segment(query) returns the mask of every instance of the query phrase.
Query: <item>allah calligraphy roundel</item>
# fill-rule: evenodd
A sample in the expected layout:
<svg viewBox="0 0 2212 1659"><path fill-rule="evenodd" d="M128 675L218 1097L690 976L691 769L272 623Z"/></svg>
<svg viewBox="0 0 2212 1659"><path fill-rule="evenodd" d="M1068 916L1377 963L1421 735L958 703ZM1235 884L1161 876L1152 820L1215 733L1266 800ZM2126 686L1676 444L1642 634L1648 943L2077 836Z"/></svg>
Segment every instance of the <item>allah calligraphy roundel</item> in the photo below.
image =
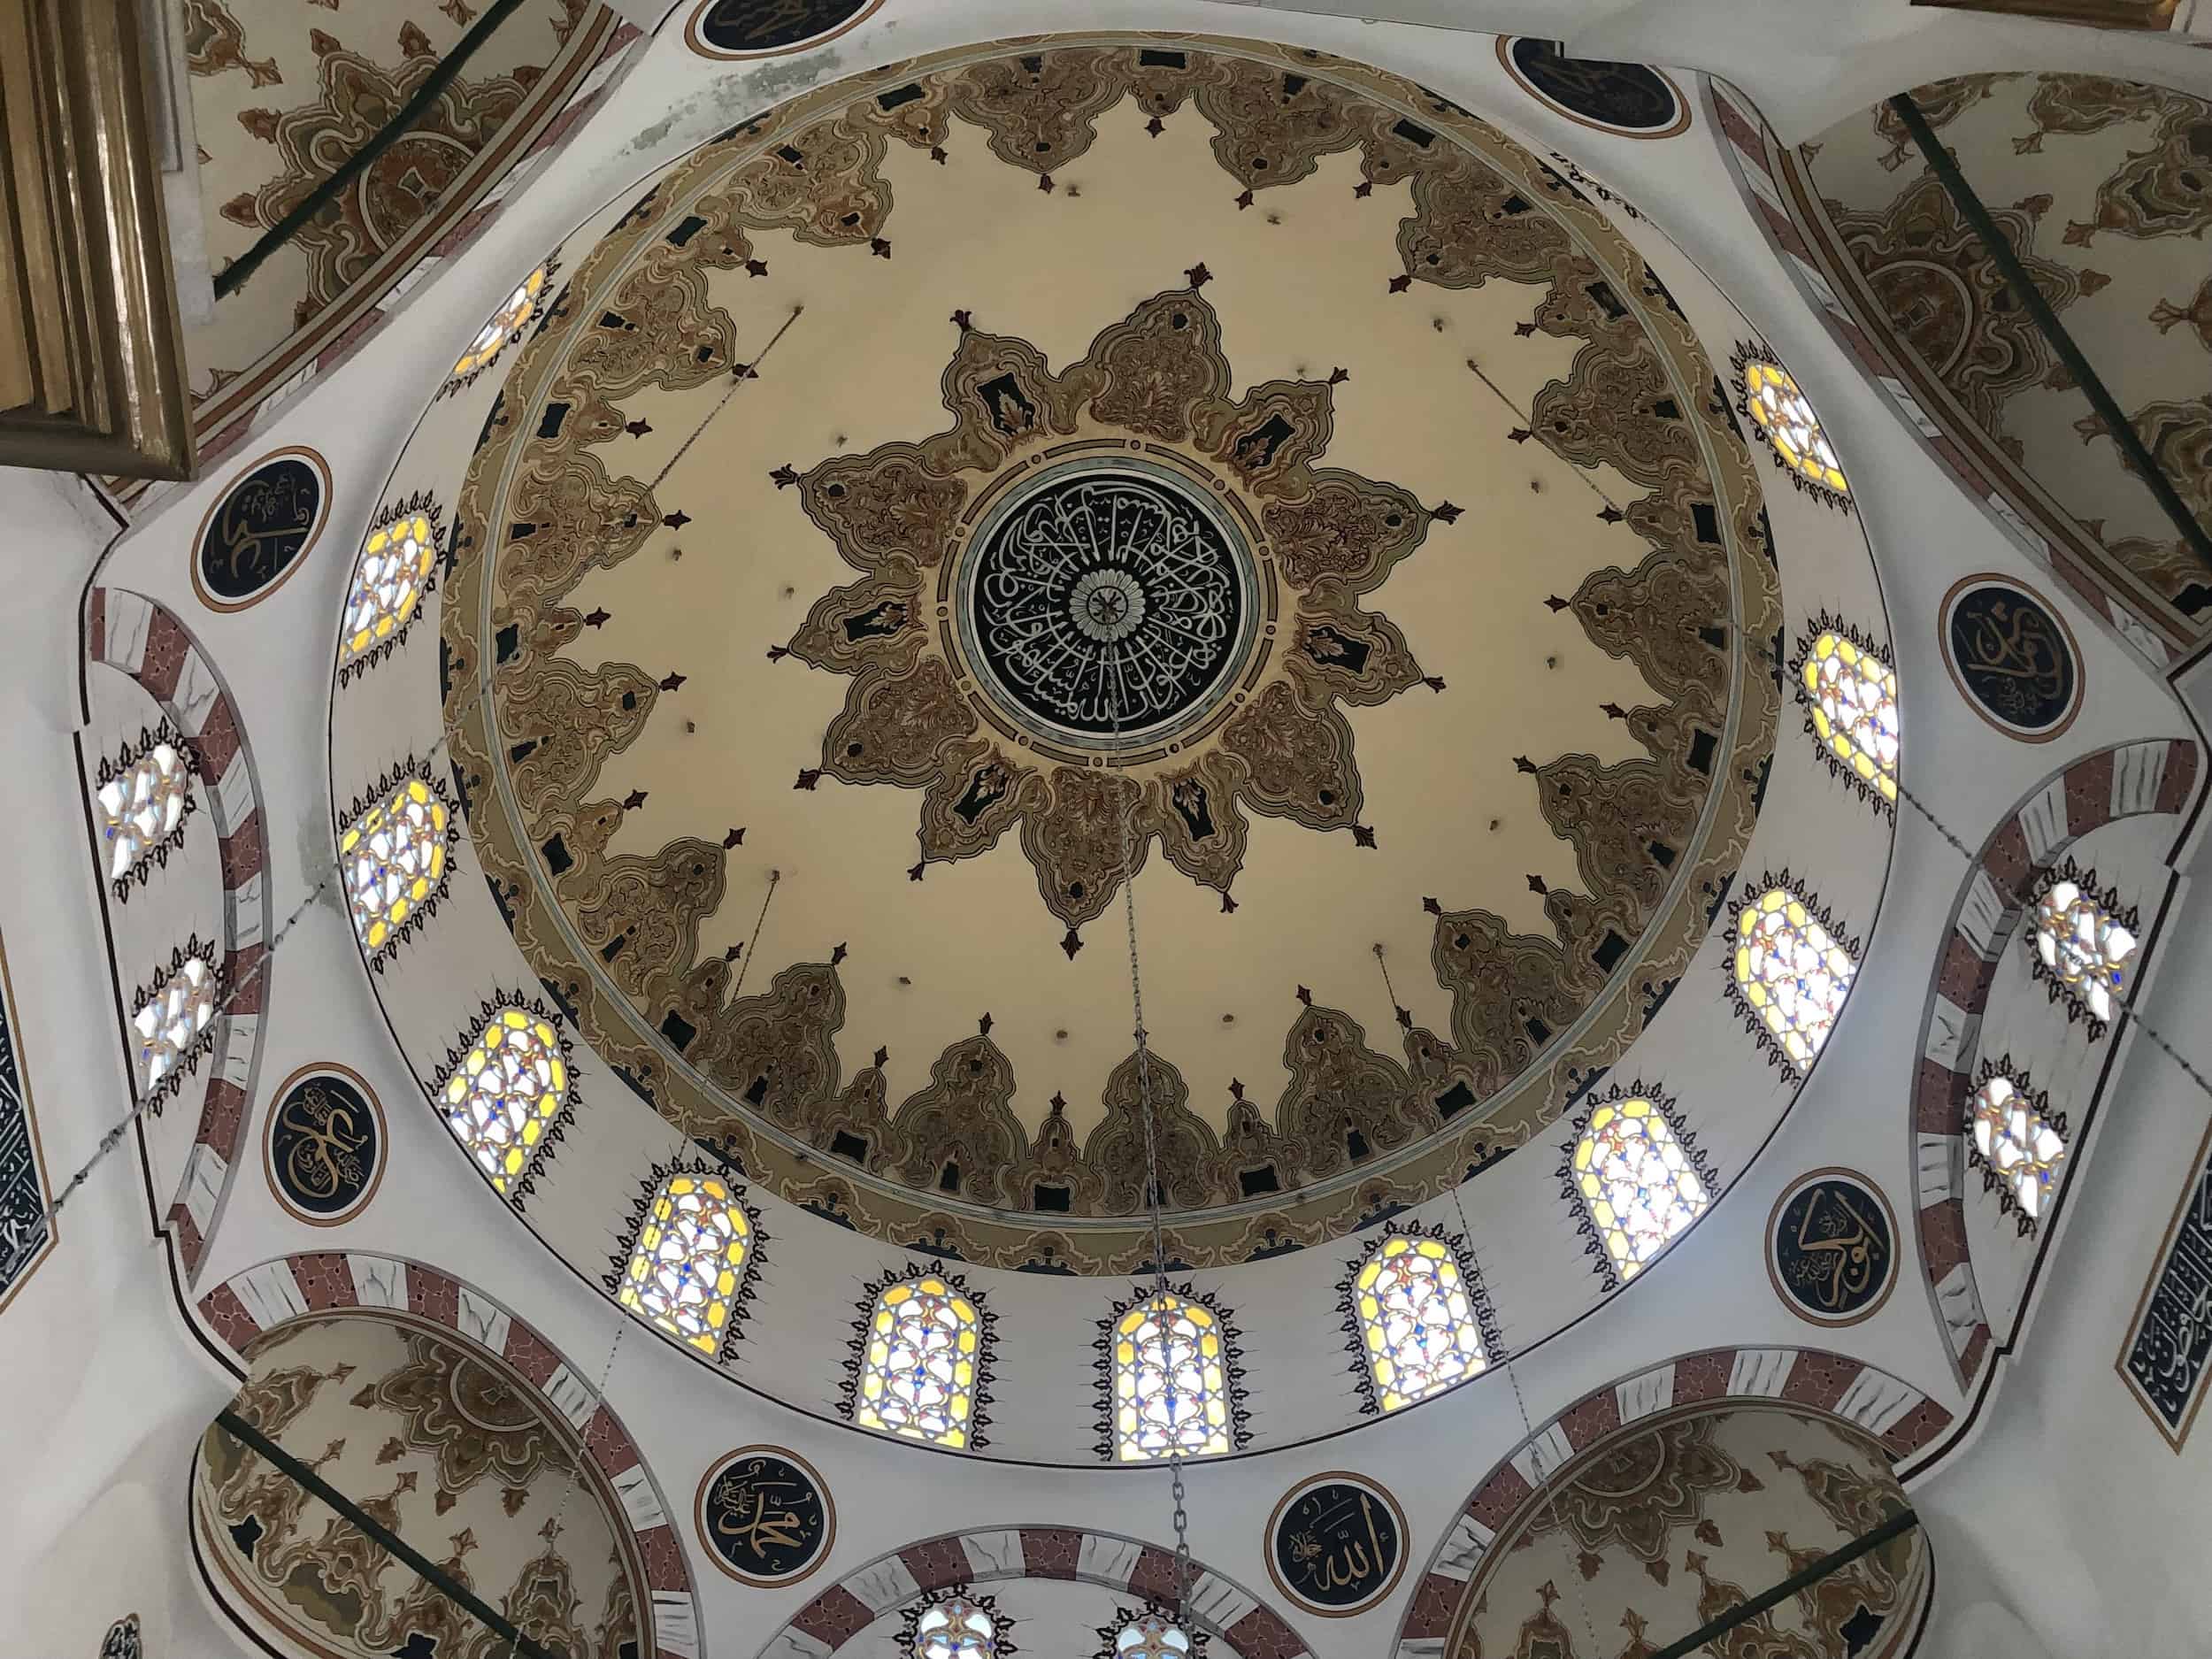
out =
<svg viewBox="0 0 2212 1659"><path fill-rule="evenodd" d="M879 8L884 0L706 0L694 14L687 28L686 42L700 55L718 58L749 58L795 52L815 47L854 27Z"/></svg>
<svg viewBox="0 0 2212 1659"><path fill-rule="evenodd" d="M1496 48L1500 61L1515 81L1540 101L1581 125L1626 136L1654 139L1671 136L1686 130L1691 119L1690 106L1671 79L1650 65L1569 57L1557 41L1501 35Z"/></svg>
<svg viewBox="0 0 2212 1659"><path fill-rule="evenodd" d="M700 1484L695 1507L695 1526L708 1555L722 1571L747 1585L767 1587L781 1586L805 1578L826 1559L835 1534L835 1509L826 1486L812 1467L787 1450L756 1445L727 1454L710 1467Z"/></svg>
<svg viewBox="0 0 2212 1659"><path fill-rule="evenodd" d="M1832 1326L1850 1325L1870 1317L1885 1302L1896 1280L1897 1222L1886 1199L1867 1177L1846 1169L1832 1168L1809 1172L1790 1186L1775 1207L1769 1222L1769 1272L1776 1291L1791 1310L1815 1324Z"/></svg>
<svg viewBox="0 0 2212 1659"><path fill-rule="evenodd" d="M2009 578L1989 572L1963 578L1946 593L1937 623L1947 668L1962 695L1985 721L2008 735L2028 742L2047 742L2059 736L2072 724L2082 704L2083 680L2078 643L2055 607Z"/></svg>
<svg viewBox="0 0 2212 1659"><path fill-rule="evenodd" d="M205 605L219 612L242 610L267 597L301 565L320 534L332 491L328 466L319 452L303 446L273 451L234 481L204 518L194 547L192 573L196 592Z"/></svg>
<svg viewBox="0 0 2212 1659"><path fill-rule="evenodd" d="M1382 1486L1355 1472L1333 1471L1314 1475L1291 1489L1276 1507L1267 1526L1266 1563L1277 1588L1303 1609L1324 1617L1344 1617L1362 1612L1390 1594L1404 1568L1407 1549L1405 1516L1395 1500Z"/></svg>
<svg viewBox="0 0 2212 1659"><path fill-rule="evenodd" d="M358 1213L373 1198L382 1177L387 1130L381 1108L364 1079L345 1066L324 1061L293 1072L276 1091L264 1137L266 1169L272 1188L287 1210L314 1225L334 1225Z"/></svg>

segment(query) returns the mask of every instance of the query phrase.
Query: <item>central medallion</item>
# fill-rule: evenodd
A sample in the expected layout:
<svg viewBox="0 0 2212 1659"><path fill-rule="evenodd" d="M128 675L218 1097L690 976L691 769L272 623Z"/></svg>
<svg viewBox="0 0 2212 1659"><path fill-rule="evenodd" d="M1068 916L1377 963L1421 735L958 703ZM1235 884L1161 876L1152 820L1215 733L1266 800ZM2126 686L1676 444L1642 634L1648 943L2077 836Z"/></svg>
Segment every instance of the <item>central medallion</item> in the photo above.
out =
<svg viewBox="0 0 2212 1659"><path fill-rule="evenodd" d="M1049 468L1004 495L980 526L959 578L962 642L987 693L1012 723L1049 741L1094 747L1167 738L1207 718L1227 692L1252 629L1255 572L1243 536L1195 483L1144 460L1118 457L1104 465L1090 458Z"/></svg>

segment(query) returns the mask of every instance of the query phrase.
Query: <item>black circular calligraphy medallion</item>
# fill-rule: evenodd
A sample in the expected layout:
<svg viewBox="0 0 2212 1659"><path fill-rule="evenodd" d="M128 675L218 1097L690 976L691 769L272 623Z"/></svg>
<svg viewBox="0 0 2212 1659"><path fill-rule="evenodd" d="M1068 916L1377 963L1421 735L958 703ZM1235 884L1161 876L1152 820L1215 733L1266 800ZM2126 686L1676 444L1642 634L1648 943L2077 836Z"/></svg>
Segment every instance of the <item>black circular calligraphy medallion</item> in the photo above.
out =
<svg viewBox="0 0 2212 1659"><path fill-rule="evenodd" d="M191 567L196 590L209 608L225 611L240 610L266 596L298 567L319 534L330 493L329 474L321 457L311 449L298 448L275 452L239 479L218 501L201 526Z"/></svg>
<svg viewBox="0 0 2212 1659"><path fill-rule="evenodd" d="M1500 59L1512 77L1535 96L1578 122L1611 132L1644 138L1669 137L1687 129L1690 109L1671 80L1649 65L1566 56L1559 42L1524 37L1500 37L1497 49Z"/></svg>
<svg viewBox="0 0 2212 1659"><path fill-rule="evenodd" d="M727 1454L710 1468L697 1490L695 1520L701 1540L718 1568L743 1583L758 1586L780 1586L805 1577L826 1559L835 1532L834 1507L817 1471L790 1452L758 1445Z"/></svg>
<svg viewBox="0 0 2212 1659"><path fill-rule="evenodd" d="M296 1071L278 1088L266 1125L265 1151L268 1178L280 1202L295 1215L318 1226L334 1225L357 1213L373 1197L382 1174L385 1127L381 1109L364 1079L346 1067L322 1062Z"/></svg>
<svg viewBox="0 0 2212 1659"><path fill-rule="evenodd" d="M998 703L1017 724L1048 738L1095 744L1169 737L1216 709L1233 681L1254 616L1252 565L1242 538L1194 484L1164 468L1118 461L1052 472L1009 494L980 526L962 576L962 634Z"/></svg>
<svg viewBox="0 0 2212 1659"><path fill-rule="evenodd" d="M1983 718L2011 736L2033 743L2050 741L2070 727L2081 706L2082 681L2078 651L2070 629L2051 605L2007 578L1987 573L1964 578L1946 594L1938 619L1946 663L1956 685Z"/></svg>
<svg viewBox="0 0 2212 1659"><path fill-rule="evenodd" d="M1844 1169L1824 1169L1801 1177L1780 1197L1769 1221L1769 1271L1777 1292L1792 1310L1812 1323L1828 1325L1853 1325L1871 1316L1886 1300L1896 1280L1896 1221L1885 1196L1865 1177Z"/></svg>
<svg viewBox="0 0 2212 1659"><path fill-rule="evenodd" d="M1294 1487L1277 1506L1268 1524L1266 1563L1278 1588L1305 1609L1325 1617L1349 1616L1371 1607L1390 1593L1405 1566L1406 1520L1395 1500L1379 1485L1356 1473L1335 1471L1317 1475Z"/></svg>
<svg viewBox="0 0 2212 1659"><path fill-rule="evenodd" d="M706 0L691 19L687 34L687 43L703 55L719 58L750 58L792 52L816 45L854 27L879 7L883 0Z"/></svg>

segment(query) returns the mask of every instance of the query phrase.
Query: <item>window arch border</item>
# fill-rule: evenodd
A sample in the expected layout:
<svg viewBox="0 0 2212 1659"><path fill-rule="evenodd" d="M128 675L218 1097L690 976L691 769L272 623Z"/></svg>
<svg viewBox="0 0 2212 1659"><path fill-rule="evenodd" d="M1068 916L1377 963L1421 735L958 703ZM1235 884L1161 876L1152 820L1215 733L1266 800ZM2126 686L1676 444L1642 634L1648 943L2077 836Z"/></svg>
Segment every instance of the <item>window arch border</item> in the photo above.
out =
<svg viewBox="0 0 2212 1659"><path fill-rule="evenodd" d="M165 744L181 758L183 805L175 826L147 844L121 874L109 877L107 859L97 859L100 873L116 902L126 903L133 890L148 885L155 869L165 869L170 856L183 846L190 821L199 809L199 787L205 781L197 748L165 713L153 726L142 726L137 740L124 741L112 757L102 757L94 776L91 797L96 812L106 810L98 798L100 790L128 774ZM96 852L108 845L104 831L96 823Z"/></svg>
<svg viewBox="0 0 2212 1659"><path fill-rule="evenodd" d="M423 1083L426 1097L444 1133L470 1167L518 1214L522 1212L526 1200L535 1193L538 1177L554 1156L573 1118L580 1072L574 1061L575 1042L561 1016L541 998L518 991L496 993L482 1001L475 1016L464 1025L431 1079ZM523 1165L503 1190L454 1132L446 1113L443 1097L446 1085L461 1066L492 1019L509 1009L520 1010L534 1021L542 1021L553 1031L566 1075L561 1104L545 1121L545 1128Z"/></svg>
<svg viewBox="0 0 2212 1659"><path fill-rule="evenodd" d="M1010 1635L1020 1621L1002 1610L995 1595L975 1590L966 1579L961 1579L927 1589L907 1605L901 1616L898 1659L917 1659L920 1621L934 1608L954 1600L967 1601L989 1618L993 1624L992 1648L993 1659L1006 1659L1021 1651Z"/></svg>
<svg viewBox="0 0 2212 1659"><path fill-rule="evenodd" d="M715 1179L726 1189L729 1202L744 1216L749 1230L736 1287L731 1294L729 1313L711 1356L685 1338L670 1332L643 1310L623 1310L677 1346L719 1365L728 1360L756 1302L761 1250L769 1237L761 1224L761 1211L752 1202L738 1166L703 1156L687 1158L680 1156L650 1166L630 1205L629 1214L602 1282L611 1298L618 1298L628 1272L630 1262L664 1186L679 1176Z"/></svg>
<svg viewBox="0 0 2212 1659"><path fill-rule="evenodd" d="M2051 1108L2047 1089L2034 1087L2027 1069L2015 1064L2008 1052L1994 1059L1984 1058L1978 1064L1959 1111L1958 1132L1968 1166L1981 1171L1983 1192L1996 1195L2001 1215L2012 1217L2019 1237L2032 1236L2056 1211L2070 1184L2076 1152L2069 1114ZM2056 1171L2043 1216L2031 1215L2019 1202L2008 1178L1981 1153L1974 1134L1975 1102L1985 1086L1997 1078L2007 1081L2032 1114L2057 1134L2062 1144L2062 1167Z"/></svg>
<svg viewBox="0 0 2212 1659"><path fill-rule="evenodd" d="M457 866L460 818L449 784L427 763L410 755L383 773L366 789L356 796L339 819L337 829L337 856L343 885L346 857L345 839L370 810L388 805L395 795L411 783L422 782L445 814L444 858L440 874L425 897L412 904L406 917L390 928L381 943L372 947L349 913L349 926L366 963L379 975L435 913L450 889Z"/></svg>
<svg viewBox="0 0 2212 1659"><path fill-rule="evenodd" d="M1099 1335L1093 1343L1096 1377L1098 1437L1093 1448L1103 1462L1113 1467L1164 1463L1168 1458L1122 1459L1117 1454L1116 1366L1114 1349L1118 1324L1130 1313L1159 1299L1163 1288L1156 1281L1151 1285L1133 1284L1133 1294L1110 1303L1109 1314L1096 1322ZM1214 1294L1198 1290L1191 1281L1166 1286L1166 1294L1202 1308L1213 1318L1221 1339L1224 1388L1230 1445L1226 1452L1184 1454L1184 1461L1231 1455L1247 1449L1250 1441L1249 1410L1244 1402L1246 1372L1243 1362L1242 1336L1231 1312Z"/></svg>
<svg viewBox="0 0 2212 1659"><path fill-rule="evenodd" d="M2147 945L2142 935L2139 907L2124 903L2116 886L2101 885L2095 868L2081 868L2070 856L2040 872L2028 890L2020 933L2033 980L2044 986L2050 1002L2066 1006L2069 1023L2085 1023L2089 1041L2098 1041L2115 1023L2094 1014L2085 994L2043 961L2038 941L2040 925L2037 913L2045 897L2059 884L2070 882L2079 888L2081 895L2103 910L2110 920L2130 932L2136 940L2135 960L2139 971ZM2128 998L2115 995L2115 1017L2127 1010Z"/></svg>
<svg viewBox="0 0 2212 1659"><path fill-rule="evenodd" d="M1459 1271L1475 1325L1486 1370L1505 1361L1504 1344L1494 1306L1463 1233L1448 1231L1443 1223L1406 1223L1389 1219L1349 1262L1337 1286L1337 1308L1350 1354L1362 1417L1381 1417L1383 1409L1357 1305L1359 1276L1390 1239L1400 1237L1442 1243ZM1406 1402L1407 1409L1454 1390L1484 1373L1479 1371Z"/></svg>
<svg viewBox="0 0 2212 1659"><path fill-rule="evenodd" d="M1672 1094L1637 1079L1626 1084L1612 1084L1604 1094L1586 1095L1582 1110L1572 1118L1559 1169L1562 1196L1571 1204L1577 1218L1577 1233L1585 1241L1585 1254L1592 1257L1592 1271L1599 1277L1607 1294L1619 1289L1625 1283L1580 1184L1575 1166L1575 1155L1598 1109L1635 1098L1647 1101L1670 1131L1686 1162L1706 1188L1706 1209L1671 1238L1653 1258L1639 1266L1639 1274L1658 1263L1710 1210L1720 1194L1721 1181L1709 1154L1698 1145L1697 1137Z"/></svg>
<svg viewBox="0 0 2212 1659"><path fill-rule="evenodd" d="M932 1257L926 1263L909 1259L902 1268L890 1269L864 1283L848 1342L848 1357L842 1365L847 1379L835 1407L841 1417L858 1427L859 1393L865 1370L872 1325L880 1298L895 1286L926 1278L938 1278L976 1310L978 1337L974 1380L964 1446L948 1448L934 1440L887 1431L867 1431L956 1455L975 1450L989 1443L984 1430L990 1420L991 1385L995 1373L997 1315L991 1310L986 1294L972 1288L964 1275L949 1270L941 1257Z"/></svg>
<svg viewBox="0 0 2212 1659"><path fill-rule="evenodd" d="M1722 937L1721 969L1726 998L1771 1064L1781 1068L1801 1085L1832 1036L1863 962L1863 940L1847 932L1816 895L1786 868L1763 873L1752 882L1740 882L1722 902L1732 913L1729 926ZM1846 989L1843 1002L1817 1048L1801 1068L1790 1056L1747 995L1736 977L1735 955L1740 943L1740 912L1777 888L1788 894L1827 932L1832 943L1843 951L1854 965L1853 987Z"/></svg>
<svg viewBox="0 0 2212 1659"><path fill-rule="evenodd" d="M1895 664L1893 649L1875 641L1871 634L1824 608L1809 618L1786 667L1793 698L1805 713L1803 730L1831 775L1849 786L1878 817L1895 822L1897 803L1882 791L1878 782L1862 777L1837 754L1818 732L1816 702L1801 678L1822 637L1832 634L1850 643L1856 650L1884 664L1893 680L1902 683ZM1900 749L1901 760L1901 699L1897 697L1901 710ZM1892 778L1901 787L1901 780Z"/></svg>

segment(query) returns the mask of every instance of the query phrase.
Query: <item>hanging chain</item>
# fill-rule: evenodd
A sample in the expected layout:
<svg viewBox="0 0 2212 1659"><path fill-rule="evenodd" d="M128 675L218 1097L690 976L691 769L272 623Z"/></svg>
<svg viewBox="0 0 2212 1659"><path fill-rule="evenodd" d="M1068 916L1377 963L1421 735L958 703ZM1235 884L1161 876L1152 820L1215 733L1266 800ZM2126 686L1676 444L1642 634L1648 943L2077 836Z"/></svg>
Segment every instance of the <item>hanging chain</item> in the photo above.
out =
<svg viewBox="0 0 2212 1659"><path fill-rule="evenodd" d="M1162 1194L1158 1169L1156 1135L1149 1087L1148 1034L1143 1018L1137 922L1134 897L1133 827L1137 788L1125 775L1120 777L1131 792L1121 818L1121 863L1139 1093L1144 1145L1146 1188L1156 1286L1156 1302L1164 1345L1165 1316L1171 1294L1163 1240ZM1176 1543L1174 1578L1177 1617L1187 1618L1187 1602L1191 1576L1187 1495L1180 1440L1171 1439L1169 1452ZM1119 688L1116 688L1111 709L1114 744L1118 755L1120 730Z"/></svg>

